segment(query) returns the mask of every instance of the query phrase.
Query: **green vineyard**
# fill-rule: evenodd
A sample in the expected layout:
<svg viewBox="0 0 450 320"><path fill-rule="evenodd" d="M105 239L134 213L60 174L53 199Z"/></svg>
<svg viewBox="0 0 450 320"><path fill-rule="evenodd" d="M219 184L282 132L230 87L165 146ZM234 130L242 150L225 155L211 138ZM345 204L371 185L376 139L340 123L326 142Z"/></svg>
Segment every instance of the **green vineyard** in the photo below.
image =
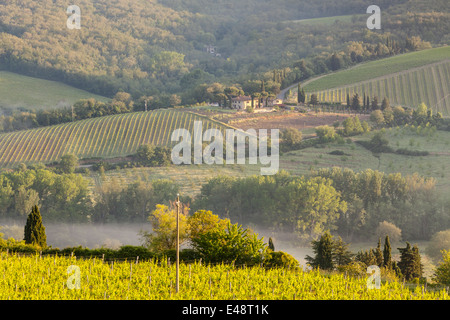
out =
<svg viewBox="0 0 450 320"><path fill-rule="evenodd" d="M319 102L338 103L346 103L347 93L351 98L356 92L361 98L365 95L371 98L377 96L380 103L384 97L387 97L392 105L397 105L415 107L423 102L435 112L440 112L445 116L450 116L450 59L440 62L413 69L409 71L404 71L360 82L354 84L307 93L306 98L308 102L312 93L316 94Z"/></svg>
<svg viewBox="0 0 450 320"><path fill-rule="evenodd" d="M350 300L449 300L447 289L428 290L422 285L408 287L397 281L382 282L379 289L368 288L367 276L355 277L340 273L328 275L324 275L318 271L307 271L278 268L268 269L260 267L234 267L230 265L204 265L200 263L180 264L180 272L179 293L176 292L176 275L175 264L170 264L166 261L138 261L134 259L127 261L104 261L100 258L93 258L85 260L74 257L39 256L39 255L23 257L4 252L0 253L0 300L126 300L168 300L172 299L183 300L263 300L267 299Z"/></svg>
<svg viewBox="0 0 450 320"><path fill-rule="evenodd" d="M40 162L45 163L57 161L65 154L70 153L76 154L80 159L93 157L108 158L130 155L134 153L140 145L149 144L167 146L171 144L171 133L178 128L188 129L193 134L194 121L202 121L203 131L210 129L218 129L223 132L227 127L220 123L193 113L172 109L162 109L149 112L137 112L96 118L35 129L0 134L0 166L9 166L21 163L33 163Z"/></svg>

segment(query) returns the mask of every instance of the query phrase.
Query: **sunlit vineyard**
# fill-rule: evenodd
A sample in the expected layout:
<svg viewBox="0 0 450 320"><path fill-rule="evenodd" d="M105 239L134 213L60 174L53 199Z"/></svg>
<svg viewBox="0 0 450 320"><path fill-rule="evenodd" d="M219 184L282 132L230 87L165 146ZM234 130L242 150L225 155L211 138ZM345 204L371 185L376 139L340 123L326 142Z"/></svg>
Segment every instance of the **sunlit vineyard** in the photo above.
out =
<svg viewBox="0 0 450 320"><path fill-rule="evenodd" d="M111 157L124 156L134 153L140 145L149 144L166 146L170 144L171 134L177 128L188 129L192 134L195 120L202 120L203 130L214 129L224 130L226 126L217 122L195 114L174 109L165 110L161 109L156 111L131 113L96 118L69 123L29 130L0 134L0 166L6 166L20 163L45 162L58 161L63 154L74 153L80 158L99 157Z"/></svg>
<svg viewBox="0 0 450 320"><path fill-rule="evenodd" d="M391 105L399 105L415 107L423 102L436 112L438 111L446 116L450 115L450 60L445 61L410 70L392 74L353 84L314 92L308 92L306 98L308 102L312 93L316 94L319 102L342 103L346 103L347 93L351 98L356 93L363 99L364 94L372 99L374 96L378 97L379 104L384 97L389 98Z"/></svg>
<svg viewBox="0 0 450 320"><path fill-rule="evenodd" d="M90 300L112 299L117 300L128 299L133 300L152 299L203 300L208 299L227 300L236 299L240 300L255 299L321 299L378 299L449 299L448 292L444 289L440 291L430 291L421 286L409 289L399 282L383 282L380 289L367 289L367 277L353 278L343 274L323 275L317 271L306 272L299 270L277 269L266 269L259 267L235 267L228 265L205 265L200 263L180 264L180 290L177 294L175 288L176 274L175 264L166 261L141 261L134 259L127 261L102 261L101 257L83 260L72 257L42 256L38 255L23 257L2 252L0 256L0 299L16 299L71 300L75 299ZM80 288L69 288L77 282L72 281L76 274L67 272L70 265L79 266Z"/></svg>

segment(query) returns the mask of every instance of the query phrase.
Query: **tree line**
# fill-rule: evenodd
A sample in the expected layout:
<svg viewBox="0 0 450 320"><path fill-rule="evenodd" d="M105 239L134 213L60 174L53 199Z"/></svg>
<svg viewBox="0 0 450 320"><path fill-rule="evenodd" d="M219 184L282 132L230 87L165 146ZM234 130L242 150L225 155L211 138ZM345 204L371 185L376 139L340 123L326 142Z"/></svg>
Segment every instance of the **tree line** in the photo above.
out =
<svg viewBox="0 0 450 320"><path fill-rule="evenodd" d="M252 177L239 179L230 177L221 177L213 178L203 185L199 196L195 199L193 207L207 209L241 223L253 223L280 231L297 233L300 238L313 238L327 230L332 230L347 240L366 239L368 234L373 234L379 223L385 220L390 221L400 228L405 239L428 239L436 232L449 226L449 221L435 191L435 179L421 177L416 174L409 176L403 176L399 173L389 174L369 169L357 173L349 169L320 169L309 177L296 177L284 172L268 177Z"/></svg>
<svg viewBox="0 0 450 320"><path fill-rule="evenodd" d="M184 105L199 102L195 87L216 82L229 86L238 82L242 87L246 81L258 80L271 81L283 88L312 76L343 68L364 61L409 51L417 50L444 43L448 28L448 18L442 13L443 4L436 2L425 7L403 5L403 0L384 3L384 7L396 8L393 14L386 13L383 17L383 31L374 33L365 28L365 16L355 16L349 21L344 20L328 24L318 25L284 21L338 14L363 14L370 3L364 0L302 2L297 7L286 1L276 3L247 0L231 6L219 2L212 11L196 1L186 4L171 0L160 3L134 3L131 7L128 0L120 0L112 4L103 0L94 2L83 0L78 4L83 10L85 28L74 34L65 29L64 9L57 5L36 4L26 0L19 4L11 3L0 10L3 17L0 27L0 36L3 46L0 52L1 69L63 82L111 98L119 91L129 92L135 101L144 96L153 98L155 104L167 104L175 93ZM207 45L217 46L221 56L214 56L204 51ZM31 7L36 13L32 22L26 17ZM435 8L435 12L419 12ZM246 17L236 23L239 16ZM197 12L209 12L200 16ZM398 28L399 23L407 27Z"/></svg>
<svg viewBox="0 0 450 320"><path fill-rule="evenodd" d="M192 211L209 210L222 217L245 224L253 224L276 231L294 233L300 241L314 238L328 230L334 231L347 240L364 239L375 232L380 222L389 221L400 229L405 239L429 239L435 233L449 227L450 222L444 211L444 205L435 190L435 179L422 177L417 174L403 176L399 173L387 174L369 169L357 173L349 169L334 168L315 171L309 176L294 176L282 171L272 176L254 176L246 178L235 178L227 176L219 176L211 179L202 186L200 194L194 198L182 197L183 202L190 204ZM94 188L88 188L88 182L81 174L51 170L39 165L27 168L22 166L13 171L1 172L0 177L0 217L23 219L34 205L39 205L46 221L89 222L144 222L157 204L169 204L179 192L179 186L170 180L139 181L123 185L114 180L109 183L102 183L100 179Z"/></svg>

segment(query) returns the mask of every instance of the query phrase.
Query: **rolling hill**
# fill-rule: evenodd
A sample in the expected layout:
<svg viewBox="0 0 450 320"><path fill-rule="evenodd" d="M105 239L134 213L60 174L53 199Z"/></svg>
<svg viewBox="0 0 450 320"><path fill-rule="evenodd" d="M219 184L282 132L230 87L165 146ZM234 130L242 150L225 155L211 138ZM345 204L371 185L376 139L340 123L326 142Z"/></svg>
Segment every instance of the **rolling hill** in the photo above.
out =
<svg viewBox="0 0 450 320"><path fill-rule="evenodd" d="M65 106L68 107L77 101L83 99L93 98L99 101L108 101L109 99L105 97L93 94L89 92L55 81L46 80L27 76L5 71L0 71L0 107L10 107L8 108L24 107L28 109L36 109L61 107Z"/></svg>
<svg viewBox="0 0 450 320"><path fill-rule="evenodd" d="M345 103L347 94L351 96L356 93L361 97L365 94L371 97L377 96L379 101L387 96L392 104L414 107L423 102L435 111L439 111L445 116L450 116L450 47L440 47L406 54L362 64L350 69L341 71L321 77L314 81L309 82L304 88L307 93L307 101L313 93L317 94L319 101L326 102Z"/></svg>
<svg viewBox="0 0 450 320"><path fill-rule="evenodd" d="M222 131L227 128L232 128L221 123L193 113L172 109L161 109L156 111L130 113L96 118L69 123L29 130L0 134L0 167L11 166L21 163L51 162L59 160L62 155L69 153L75 153L80 159L96 157L107 158L124 156L134 153L140 145L149 144L166 146L171 144L170 138L173 131L178 128L185 128L192 132L195 120L201 120L203 124L203 130L214 128Z"/></svg>

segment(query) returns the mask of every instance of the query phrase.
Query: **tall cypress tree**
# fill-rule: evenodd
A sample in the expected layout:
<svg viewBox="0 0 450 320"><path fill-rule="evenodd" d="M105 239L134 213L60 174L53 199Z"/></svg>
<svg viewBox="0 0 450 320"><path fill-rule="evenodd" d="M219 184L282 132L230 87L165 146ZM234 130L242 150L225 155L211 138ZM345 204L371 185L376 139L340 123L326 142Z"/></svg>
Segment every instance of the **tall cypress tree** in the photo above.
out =
<svg viewBox="0 0 450 320"><path fill-rule="evenodd" d="M379 267L383 266L383 254L381 250L381 239L379 238L377 247L374 251L375 259L376 257L376 262Z"/></svg>
<svg viewBox="0 0 450 320"><path fill-rule="evenodd" d="M268 248L273 251L275 251L275 249L273 241L271 237L269 237Z"/></svg>
<svg viewBox="0 0 450 320"><path fill-rule="evenodd" d="M32 208L32 212L28 216L26 224L24 230L24 239L26 244L30 244L37 245L43 248L47 246L45 228L42 221L42 217L40 213L39 209L37 205Z"/></svg>
<svg viewBox="0 0 450 320"><path fill-rule="evenodd" d="M383 252L383 266L386 268L390 269L392 266L391 247L389 237L390 236L386 235Z"/></svg>

